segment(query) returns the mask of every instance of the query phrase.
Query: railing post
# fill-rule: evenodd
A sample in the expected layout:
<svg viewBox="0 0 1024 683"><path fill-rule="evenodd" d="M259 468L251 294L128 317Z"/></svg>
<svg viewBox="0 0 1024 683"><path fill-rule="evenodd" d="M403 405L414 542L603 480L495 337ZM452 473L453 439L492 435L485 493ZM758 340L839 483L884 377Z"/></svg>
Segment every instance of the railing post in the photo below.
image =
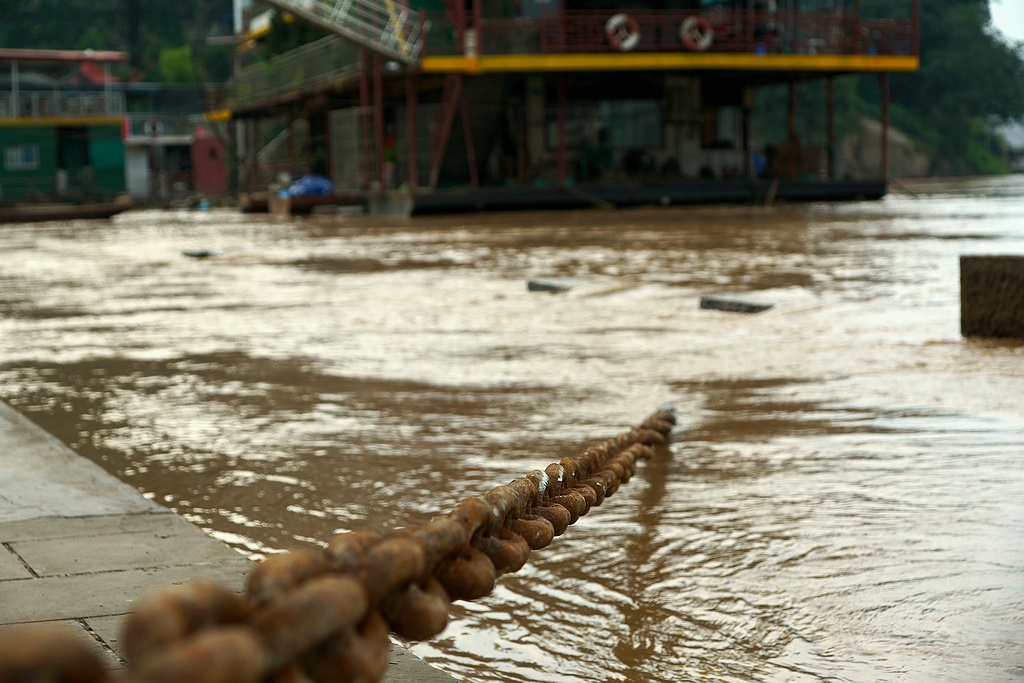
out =
<svg viewBox="0 0 1024 683"><path fill-rule="evenodd" d="M19 113L20 113L18 71L18 63L16 60L11 62L11 96L12 118L20 118Z"/></svg>
<svg viewBox="0 0 1024 683"><path fill-rule="evenodd" d="M854 27L855 45L860 47L861 43L860 39L861 33L861 21L860 0L854 0L854 21L853 23ZM867 45L865 44L862 49L858 49L858 52L867 52Z"/></svg>
<svg viewBox="0 0 1024 683"><path fill-rule="evenodd" d="M912 50L914 56L919 56L919 39L920 11L919 0L912 0Z"/></svg>

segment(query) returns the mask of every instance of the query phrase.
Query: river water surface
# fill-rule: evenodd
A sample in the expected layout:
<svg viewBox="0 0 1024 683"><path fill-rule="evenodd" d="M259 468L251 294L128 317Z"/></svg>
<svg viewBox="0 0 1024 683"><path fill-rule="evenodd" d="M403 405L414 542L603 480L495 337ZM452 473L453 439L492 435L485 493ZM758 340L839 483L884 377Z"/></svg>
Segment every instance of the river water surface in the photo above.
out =
<svg viewBox="0 0 1024 683"><path fill-rule="evenodd" d="M959 255L1024 253L1024 177L1019 177L914 184L878 202L455 216L390 220L344 215L284 220L225 211L134 211L108 221L2 226L0 240L0 397L115 475L250 556L323 541L338 531L420 524L455 504L626 430L667 402L680 411L674 443L618 492L478 603L458 604L447 631L413 651L463 681L681 681L1021 681L1024 666L1024 341L965 340L959 333ZM776 304L757 316L699 309L701 295L728 294ZM558 278L574 286L561 294L527 292L528 279Z"/></svg>

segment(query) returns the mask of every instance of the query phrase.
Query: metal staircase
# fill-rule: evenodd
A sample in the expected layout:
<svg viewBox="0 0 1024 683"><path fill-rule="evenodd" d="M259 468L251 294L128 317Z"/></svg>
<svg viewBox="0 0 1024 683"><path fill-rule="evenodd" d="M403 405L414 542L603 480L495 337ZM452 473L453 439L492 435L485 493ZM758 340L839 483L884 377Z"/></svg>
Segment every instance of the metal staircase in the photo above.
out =
<svg viewBox="0 0 1024 683"><path fill-rule="evenodd" d="M264 0L269 4L280 10L289 12L301 19L320 27L388 59L414 65L419 57L424 29L418 15L397 0Z"/></svg>

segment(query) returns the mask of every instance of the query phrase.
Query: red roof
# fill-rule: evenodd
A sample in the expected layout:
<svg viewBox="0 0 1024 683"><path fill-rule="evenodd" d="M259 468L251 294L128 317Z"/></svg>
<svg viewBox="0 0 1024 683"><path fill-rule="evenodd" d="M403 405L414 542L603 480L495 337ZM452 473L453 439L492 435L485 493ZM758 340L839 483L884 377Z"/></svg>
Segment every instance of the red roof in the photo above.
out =
<svg viewBox="0 0 1024 683"><path fill-rule="evenodd" d="M0 62L12 62L16 61L62 63L60 62L79 63L86 62L103 63L128 62L129 56L126 52L107 50L54 50L34 49L0 48Z"/></svg>
<svg viewBox="0 0 1024 683"><path fill-rule="evenodd" d="M80 85L88 83L96 85L104 85L108 78L104 66L97 62L93 61L86 61L81 64L77 72L65 81L73 85ZM123 79L109 74L109 83L121 83Z"/></svg>

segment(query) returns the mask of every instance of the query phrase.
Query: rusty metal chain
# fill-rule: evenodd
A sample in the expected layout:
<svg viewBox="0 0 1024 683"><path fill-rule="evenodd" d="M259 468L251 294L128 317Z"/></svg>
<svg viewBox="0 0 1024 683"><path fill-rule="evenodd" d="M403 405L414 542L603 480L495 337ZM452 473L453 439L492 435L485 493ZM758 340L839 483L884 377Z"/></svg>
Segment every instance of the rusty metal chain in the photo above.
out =
<svg viewBox="0 0 1024 683"><path fill-rule="evenodd" d="M177 683L339 682L372 683L383 677L389 661L389 632L410 640L427 640L445 629L452 600L475 600L490 594L499 575L520 570L532 551L546 547L571 524L613 493L635 473L639 461L650 456L657 445L666 444L675 421L674 412L666 408L651 415L639 427L479 496L464 499L447 515L437 516L421 527L397 529L389 533L359 532L338 535L322 550L302 549L269 556L247 575L244 597L217 583L193 582L170 588L140 600L123 625L122 640L129 664L125 672L111 673L91 646L67 634L45 629L10 630L0 643L0 682L43 681L74 683Z"/></svg>

